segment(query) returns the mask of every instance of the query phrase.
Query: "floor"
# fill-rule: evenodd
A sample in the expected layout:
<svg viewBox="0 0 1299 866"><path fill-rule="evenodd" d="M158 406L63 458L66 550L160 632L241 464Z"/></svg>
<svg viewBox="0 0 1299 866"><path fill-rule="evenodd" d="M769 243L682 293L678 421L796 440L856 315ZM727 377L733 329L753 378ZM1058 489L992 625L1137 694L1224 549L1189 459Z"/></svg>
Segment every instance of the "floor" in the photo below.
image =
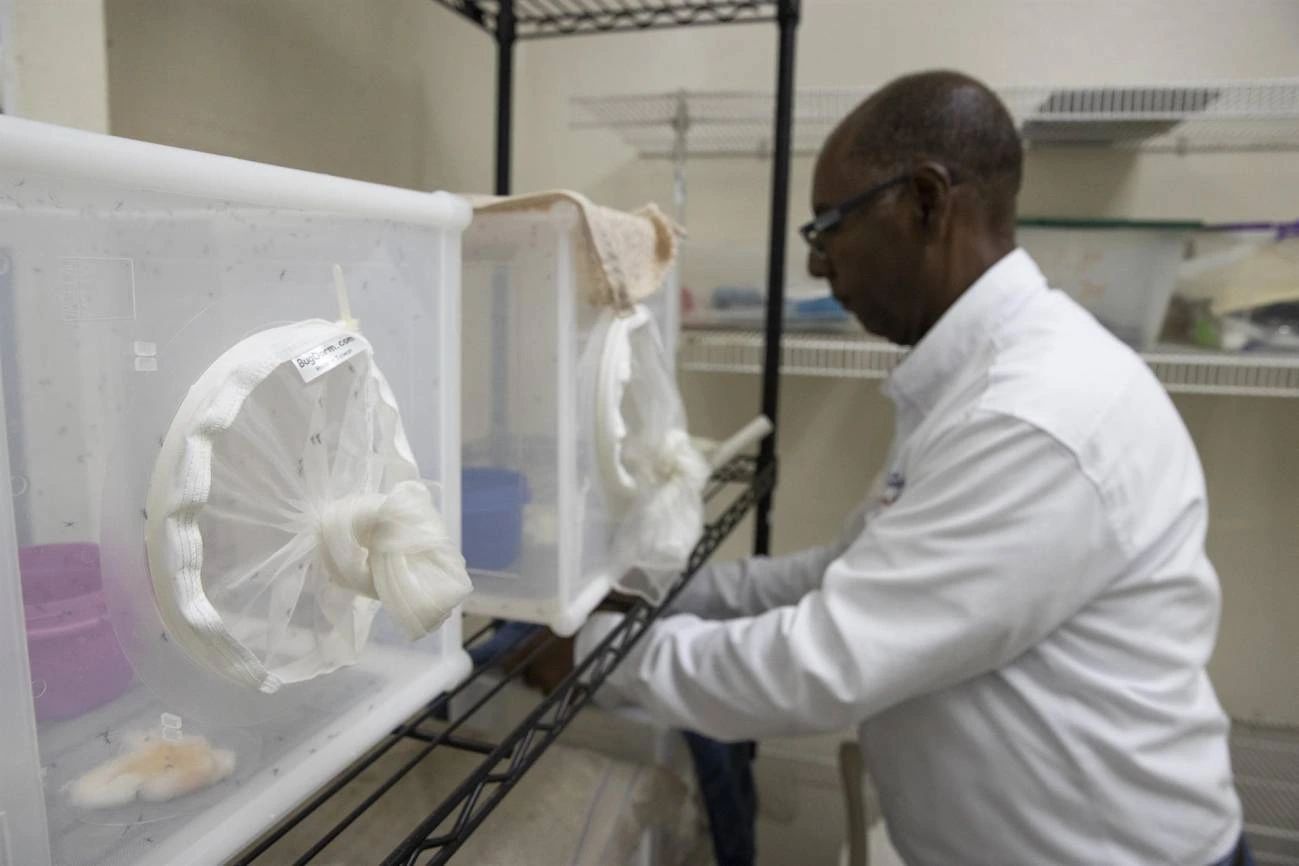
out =
<svg viewBox="0 0 1299 866"><path fill-rule="evenodd" d="M549 749L451 862L484 866L553 866L645 866L623 831L629 826L641 826L650 815L661 815L681 852L702 852L681 858L692 866L707 866L706 828L691 806L670 817L664 805L688 801L682 777L689 778L688 754L676 735L658 736L639 721L588 710L579 715L557 744ZM839 737L763 744L756 770L761 808L758 830L759 866L837 866L845 836L844 802L835 759ZM481 758L451 749L438 749L352 826L321 852L313 866L349 866L377 861L441 802ZM257 860L254 866L288 866L309 849L332 826L420 748L417 742L403 742ZM534 698L504 693L494 724L508 731ZM877 826L873 835L871 866L901 866ZM672 770L644 776L627 770L663 762ZM615 810L622 818L607 821L610 800L627 805ZM476 732L490 738L495 730Z"/></svg>
<svg viewBox="0 0 1299 866"><path fill-rule="evenodd" d="M480 866L538 863L578 866L645 866L643 834L635 845L628 835L654 814L682 850L696 851L689 866L705 866L708 860L702 819L688 806L682 807L690 774L688 758L678 736L657 734L639 720L589 709L578 716L556 746L549 750L452 861ZM848 733L831 737L763 742L756 767L760 806L758 829L759 866L839 864L846 833L846 815L837 762L838 747ZM1233 732L1233 760L1249 833L1260 866L1299 866L1299 729L1271 729L1237 722ZM436 806L478 760L476 755L445 749L424 764L314 862L328 866L368 862L379 848L387 849ZM376 765L256 865L289 864L318 838L331 818L343 814L419 744L403 743L387 761ZM870 866L904 866L877 820L869 830ZM532 704L531 695L505 692L494 724L507 731ZM639 769L658 764L668 769L645 774ZM613 790L619 791L616 808L609 806Z"/></svg>
<svg viewBox="0 0 1299 866"><path fill-rule="evenodd" d="M844 834L843 806L837 786L826 770L833 770L832 742L820 740L776 744L765 749L760 758L760 786L775 802L760 822L760 866L781 866L797 862L832 863ZM1299 866L1299 729L1272 727L1236 722L1233 727L1232 756L1237 788L1242 802L1247 832L1259 866ZM883 824L874 825L870 835L870 866L902 866L902 861L889 844Z"/></svg>
<svg viewBox="0 0 1299 866"><path fill-rule="evenodd" d="M794 740L779 740L763 744L759 751L756 773L761 806L758 826L759 866L788 866L792 864L838 864L846 836L845 804L835 757L840 743L850 735L845 731L842 735ZM877 820L871 828L869 836L869 866L903 866L902 861L889 843L884 825Z"/></svg>

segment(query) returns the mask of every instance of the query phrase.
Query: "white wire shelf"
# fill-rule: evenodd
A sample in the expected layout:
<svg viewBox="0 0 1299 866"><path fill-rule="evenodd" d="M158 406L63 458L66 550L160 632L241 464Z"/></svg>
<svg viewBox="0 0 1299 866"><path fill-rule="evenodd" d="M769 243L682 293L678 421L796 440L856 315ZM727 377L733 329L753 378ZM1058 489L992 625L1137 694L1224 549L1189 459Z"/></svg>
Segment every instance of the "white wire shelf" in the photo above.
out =
<svg viewBox="0 0 1299 866"><path fill-rule="evenodd" d="M1176 346L1165 346L1142 355L1165 386L1171 393L1299 398L1299 355L1234 354ZM781 370L784 375L858 379L883 379L902 358L905 351L884 341L864 335L789 334L782 339ZM754 374L762 370L763 334L757 331L687 329L683 330L679 343L678 367L681 371Z"/></svg>
<svg viewBox="0 0 1299 866"><path fill-rule="evenodd" d="M1299 78L1232 82L1195 82L1153 85L1068 87L1014 86L998 90L1030 146L1083 146L1170 152L1283 151L1299 150ZM613 129L643 157L660 158L674 156L678 128L685 129L685 153L706 156L769 156L773 140L774 95L760 92L680 91L672 93L577 97L571 103L571 127L581 129ZM793 152L814 154L834 126L870 92L870 88L800 88L794 103Z"/></svg>
<svg viewBox="0 0 1299 866"><path fill-rule="evenodd" d="M1299 866L1299 728L1272 728L1236 721L1232 725L1231 751L1235 782L1244 810L1245 829L1259 865Z"/></svg>

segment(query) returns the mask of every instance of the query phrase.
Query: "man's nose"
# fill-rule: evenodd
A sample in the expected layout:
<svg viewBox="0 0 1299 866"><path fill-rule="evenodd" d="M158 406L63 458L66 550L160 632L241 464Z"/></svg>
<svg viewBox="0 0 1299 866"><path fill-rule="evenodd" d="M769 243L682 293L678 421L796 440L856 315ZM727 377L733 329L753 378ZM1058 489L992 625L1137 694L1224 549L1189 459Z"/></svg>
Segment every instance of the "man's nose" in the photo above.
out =
<svg viewBox="0 0 1299 866"><path fill-rule="evenodd" d="M814 249L810 249L808 253L807 262L807 270L810 276L817 279L828 279L830 276L830 269L828 261L824 254Z"/></svg>

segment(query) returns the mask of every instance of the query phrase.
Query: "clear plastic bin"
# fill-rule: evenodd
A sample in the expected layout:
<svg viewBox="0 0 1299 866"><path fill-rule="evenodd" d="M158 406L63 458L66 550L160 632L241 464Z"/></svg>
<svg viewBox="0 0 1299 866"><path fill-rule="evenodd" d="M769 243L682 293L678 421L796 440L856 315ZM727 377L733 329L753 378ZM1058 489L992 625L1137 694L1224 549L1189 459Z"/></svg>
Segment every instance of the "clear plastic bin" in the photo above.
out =
<svg viewBox="0 0 1299 866"><path fill-rule="evenodd" d="M1200 225L1192 222L1022 219L1016 234L1020 245L1032 255L1052 287L1064 290L1089 311L1116 336L1134 348L1141 350L1152 348L1159 337L1176 283L1179 265L1184 257L1192 234Z"/></svg>
<svg viewBox="0 0 1299 866"><path fill-rule="evenodd" d="M475 590L464 606L468 613L546 624L560 634L572 634L620 576L612 547L619 517L603 491L597 460L590 392L606 310L589 305L579 294L572 266L584 240L576 208L562 203L544 212L480 212L464 235L463 314L463 483L464 547ZM661 331L674 329L675 305L660 292L645 303Z"/></svg>
<svg viewBox="0 0 1299 866"><path fill-rule="evenodd" d="M681 326L681 273L679 258L665 278L663 288L642 302L656 322L665 352L665 357L671 370L675 374L676 354Z"/></svg>
<svg viewBox="0 0 1299 866"><path fill-rule="evenodd" d="M467 204L453 196L406 191L0 118L0 364L6 437L0 437L0 510L0 731L0 862L25 866L195 866L225 862L414 711L467 673L458 617L411 644L381 611L358 663L268 695L221 679L188 660L159 618L145 547L146 497L162 438L192 383L230 346L275 324L339 317L330 270L340 264L349 284L352 307L400 406L408 440L450 531L459 532L459 234L470 217ZM204 736L234 767L225 780L174 798L95 809L72 804L67 785L143 737Z"/></svg>

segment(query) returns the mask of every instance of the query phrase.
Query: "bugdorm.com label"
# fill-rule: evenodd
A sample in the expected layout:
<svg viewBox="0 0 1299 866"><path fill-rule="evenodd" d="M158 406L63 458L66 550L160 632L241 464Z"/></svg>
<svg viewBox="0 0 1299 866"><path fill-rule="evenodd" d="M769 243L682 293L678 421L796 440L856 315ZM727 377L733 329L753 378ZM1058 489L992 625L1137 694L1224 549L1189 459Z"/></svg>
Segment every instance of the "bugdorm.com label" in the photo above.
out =
<svg viewBox="0 0 1299 866"><path fill-rule="evenodd" d="M365 351L367 346L355 336L357 335L345 335L300 355L294 359L295 366L305 383L309 383L353 357Z"/></svg>

